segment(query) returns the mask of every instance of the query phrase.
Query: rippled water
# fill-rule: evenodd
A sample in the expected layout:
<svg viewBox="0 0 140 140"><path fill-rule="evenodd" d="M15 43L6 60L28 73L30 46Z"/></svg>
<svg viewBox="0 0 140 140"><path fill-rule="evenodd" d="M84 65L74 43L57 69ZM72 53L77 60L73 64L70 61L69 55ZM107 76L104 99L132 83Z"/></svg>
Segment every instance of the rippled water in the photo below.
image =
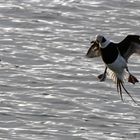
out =
<svg viewBox="0 0 140 140"><path fill-rule="evenodd" d="M90 45L90 41L94 38L96 34L103 34L107 37L117 42L121 40L128 34L140 34L139 30L140 24L140 4L139 0L80 0L1 0L0 5L0 67L0 139L3 140L106 140L120 140L125 139L130 140L135 139L139 140L140 136L140 106L134 104L128 96L124 93L125 103L122 102L116 90L115 84L110 80L100 83L97 78L97 75L103 72L104 66L100 58L90 59L86 58L85 55ZM130 70L140 81L140 61L139 56L133 56L129 63ZM126 83L126 87L131 93L137 102L140 103L140 84L133 85Z"/></svg>

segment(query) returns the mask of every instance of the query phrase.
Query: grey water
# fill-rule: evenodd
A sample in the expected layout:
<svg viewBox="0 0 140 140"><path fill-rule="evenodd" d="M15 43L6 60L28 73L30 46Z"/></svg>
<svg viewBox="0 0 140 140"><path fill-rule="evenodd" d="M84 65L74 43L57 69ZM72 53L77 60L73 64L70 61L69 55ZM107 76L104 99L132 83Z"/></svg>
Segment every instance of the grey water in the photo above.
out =
<svg viewBox="0 0 140 140"><path fill-rule="evenodd" d="M94 39L97 34L102 34L113 41L118 42L122 40L127 34L140 34L140 0L85 0L1 0L0 3L0 88L0 140L133 140L140 140L140 106L133 103L131 99L123 91L124 103L121 101L116 89L116 85L109 78L104 82L100 82L96 77L104 71L104 65L101 58L86 58L85 55L90 45L90 41ZM140 80L140 56L133 55L129 61L128 65L131 72ZM140 103L140 83L133 85L126 82L125 86L139 105Z"/></svg>

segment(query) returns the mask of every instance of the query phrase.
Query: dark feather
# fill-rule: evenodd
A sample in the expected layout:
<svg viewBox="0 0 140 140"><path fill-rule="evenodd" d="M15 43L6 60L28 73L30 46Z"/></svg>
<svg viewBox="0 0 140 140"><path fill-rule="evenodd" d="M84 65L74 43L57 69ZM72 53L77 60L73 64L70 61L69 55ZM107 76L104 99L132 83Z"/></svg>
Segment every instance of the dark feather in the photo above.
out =
<svg viewBox="0 0 140 140"><path fill-rule="evenodd" d="M121 55L125 58L126 62L130 56L134 53L140 54L140 36L136 35L128 35L124 40L117 44L117 46Z"/></svg>

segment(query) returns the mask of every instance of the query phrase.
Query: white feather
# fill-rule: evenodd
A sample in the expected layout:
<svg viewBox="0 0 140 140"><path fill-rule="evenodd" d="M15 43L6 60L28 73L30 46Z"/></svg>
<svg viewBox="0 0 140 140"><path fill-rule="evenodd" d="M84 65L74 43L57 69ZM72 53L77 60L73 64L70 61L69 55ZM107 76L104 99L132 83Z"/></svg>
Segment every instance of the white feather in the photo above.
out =
<svg viewBox="0 0 140 140"><path fill-rule="evenodd" d="M112 78L115 82L117 78L122 81L123 81L124 77L124 70L127 66L126 60L120 55L118 55L117 59L112 63L107 65L109 69L113 72L112 74Z"/></svg>
<svg viewBox="0 0 140 140"><path fill-rule="evenodd" d="M106 40L104 43L100 43L100 48L105 48L110 44L110 40Z"/></svg>

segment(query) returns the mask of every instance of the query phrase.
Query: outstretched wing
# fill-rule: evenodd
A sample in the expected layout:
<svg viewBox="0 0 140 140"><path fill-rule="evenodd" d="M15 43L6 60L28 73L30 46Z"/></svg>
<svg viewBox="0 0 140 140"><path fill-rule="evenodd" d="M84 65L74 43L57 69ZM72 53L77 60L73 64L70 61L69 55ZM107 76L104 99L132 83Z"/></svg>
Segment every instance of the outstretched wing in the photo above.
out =
<svg viewBox="0 0 140 140"><path fill-rule="evenodd" d="M119 48L117 49L121 52L120 53L126 60L127 61L132 54L135 53L140 54L140 36L138 35L128 35L126 38L119 43L114 43L117 45L115 46ZM91 46L88 50L86 56L90 58L98 57L101 56L100 48L99 47L99 43L95 42L97 41L93 41L91 42Z"/></svg>
<svg viewBox="0 0 140 140"><path fill-rule="evenodd" d="M100 44L95 41L93 41L92 40L91 45L87 52L86 56L90 58L97 57L101 56L99 45Z"/></svg>
<svg viewBox="0 0 140 140"><path fill-rule="evenodd" d="M119 50L121 54L126 60L127 61L130 56L134 53L140 54L140 36L136 35L128 35L124 40L119 43L118 42L118 46L117 44Z"/></svg>

